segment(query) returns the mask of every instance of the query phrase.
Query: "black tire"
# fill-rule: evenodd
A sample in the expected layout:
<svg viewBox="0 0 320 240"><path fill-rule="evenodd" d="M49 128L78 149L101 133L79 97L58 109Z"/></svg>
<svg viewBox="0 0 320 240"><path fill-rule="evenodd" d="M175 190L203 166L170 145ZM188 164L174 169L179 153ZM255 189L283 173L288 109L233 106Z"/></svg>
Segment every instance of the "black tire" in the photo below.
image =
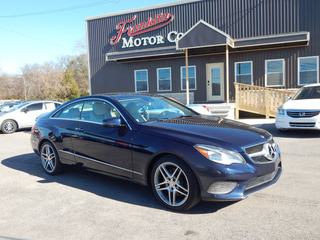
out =
<svg viewBox="0 0 320 240"><path fill-rule="evenodd" d="M40 152L40 156L41 164L46 173L50 175L54 175L62 172L62 168L63 168L61 161L60 163L60 158L58 153L56 149L52 143L48 141L46 141L41 145Z"/></svg>
<svg viewBox="0 0 320 240"><path fill-rule="evenodd" d="M15 132L17 129L17 123L13 120L7 120L3 121L3 122L1 126L1 131L6 134L10 134Z"/></svg>
<svg viewBox="0 0 320 240"><path fill-rule="evenodd" d="M159 159L154 165L151 174L151 186L155 196L160 203L167 208L177 211L183 211L189 209L195 205L199 202L200 198L199 188L197 180L192 171L186 163L179 159L173 156L164 156Z"/></svg>

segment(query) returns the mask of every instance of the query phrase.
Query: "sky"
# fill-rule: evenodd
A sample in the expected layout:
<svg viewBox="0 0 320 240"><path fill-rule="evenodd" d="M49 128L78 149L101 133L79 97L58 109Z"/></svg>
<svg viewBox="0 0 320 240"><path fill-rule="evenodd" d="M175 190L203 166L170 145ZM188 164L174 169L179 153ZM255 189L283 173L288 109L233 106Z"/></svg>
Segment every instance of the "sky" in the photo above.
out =
<svg viewBox="0 0 320 240"><path fill-rule="evenodd" d="M42 64L46 62L56 61L59 56L76 55L81 52L76 46L77 42L86 42L85 18L95 16L112 13L171 2L175 2L177 0L77 0L57 0L53 1L43 0L0 0L0 72L11 74L21 74L21 68L27 64Z"/></svg>

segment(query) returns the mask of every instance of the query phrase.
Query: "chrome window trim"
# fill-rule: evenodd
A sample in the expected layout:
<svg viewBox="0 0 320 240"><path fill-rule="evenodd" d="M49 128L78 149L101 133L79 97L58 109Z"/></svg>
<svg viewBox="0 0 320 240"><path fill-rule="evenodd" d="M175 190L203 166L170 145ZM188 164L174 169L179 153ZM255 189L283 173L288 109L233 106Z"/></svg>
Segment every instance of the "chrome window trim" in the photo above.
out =
<svg viewBox="0 0 320 240"><path fill-rule="evenodd" d="M66 108L72 104L83 101L92 100L96 100L103 101L109 104L116 109L122 118L126 123L130 130L132 130L132 128L126 119L123 115L118 109L118 108L113 105L115 104L113 104L107 100L98 98L87 98L85 99L80 99L76 101L74 101L66 105L63 109L59 109L52 114L49 119L69 120L83 122L98 124L102 126L104 124L80 119L65 118L53 117L57 112L61 111Z"/></svg>
<svg viewBox="0 0 320 240"><path fill-rule="evenodd" d="M117 166L107 163L101 161L86 157L73 153L67 151L61 150L58 151L69 154L75 156L95 162L101 164L111 167L119 169L125 171L140 175L144 175L143 174L135 171L124 168Z"/></svg>

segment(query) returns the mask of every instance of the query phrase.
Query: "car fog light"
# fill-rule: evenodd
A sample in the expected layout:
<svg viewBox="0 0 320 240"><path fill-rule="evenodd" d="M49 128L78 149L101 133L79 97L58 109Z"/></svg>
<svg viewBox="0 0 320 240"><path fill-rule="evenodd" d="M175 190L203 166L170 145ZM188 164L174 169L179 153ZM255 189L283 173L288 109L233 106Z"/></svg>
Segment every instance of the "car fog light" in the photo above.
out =
<svg viewBox="0 0 320 240"><path fill-rule="evenodd" d="M208 189L207 192L213 194L225 194L229 193L237 186L237 182L223 181L219 181L221 182L216 182L211 185Z"/></svg>

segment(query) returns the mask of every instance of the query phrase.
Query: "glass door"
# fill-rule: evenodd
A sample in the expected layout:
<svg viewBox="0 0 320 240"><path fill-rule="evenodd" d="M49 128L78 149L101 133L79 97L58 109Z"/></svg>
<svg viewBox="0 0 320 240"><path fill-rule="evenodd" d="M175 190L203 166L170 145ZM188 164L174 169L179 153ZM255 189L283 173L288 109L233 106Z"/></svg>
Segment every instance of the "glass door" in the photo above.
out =
<svg viewBox="0 0 320 240"><path fill-rule="evenodd" d="M207 100L210 101L225 101L224 96L224 63L214 63L212 64L207 64L206 66L207 86Z"/></svg>

